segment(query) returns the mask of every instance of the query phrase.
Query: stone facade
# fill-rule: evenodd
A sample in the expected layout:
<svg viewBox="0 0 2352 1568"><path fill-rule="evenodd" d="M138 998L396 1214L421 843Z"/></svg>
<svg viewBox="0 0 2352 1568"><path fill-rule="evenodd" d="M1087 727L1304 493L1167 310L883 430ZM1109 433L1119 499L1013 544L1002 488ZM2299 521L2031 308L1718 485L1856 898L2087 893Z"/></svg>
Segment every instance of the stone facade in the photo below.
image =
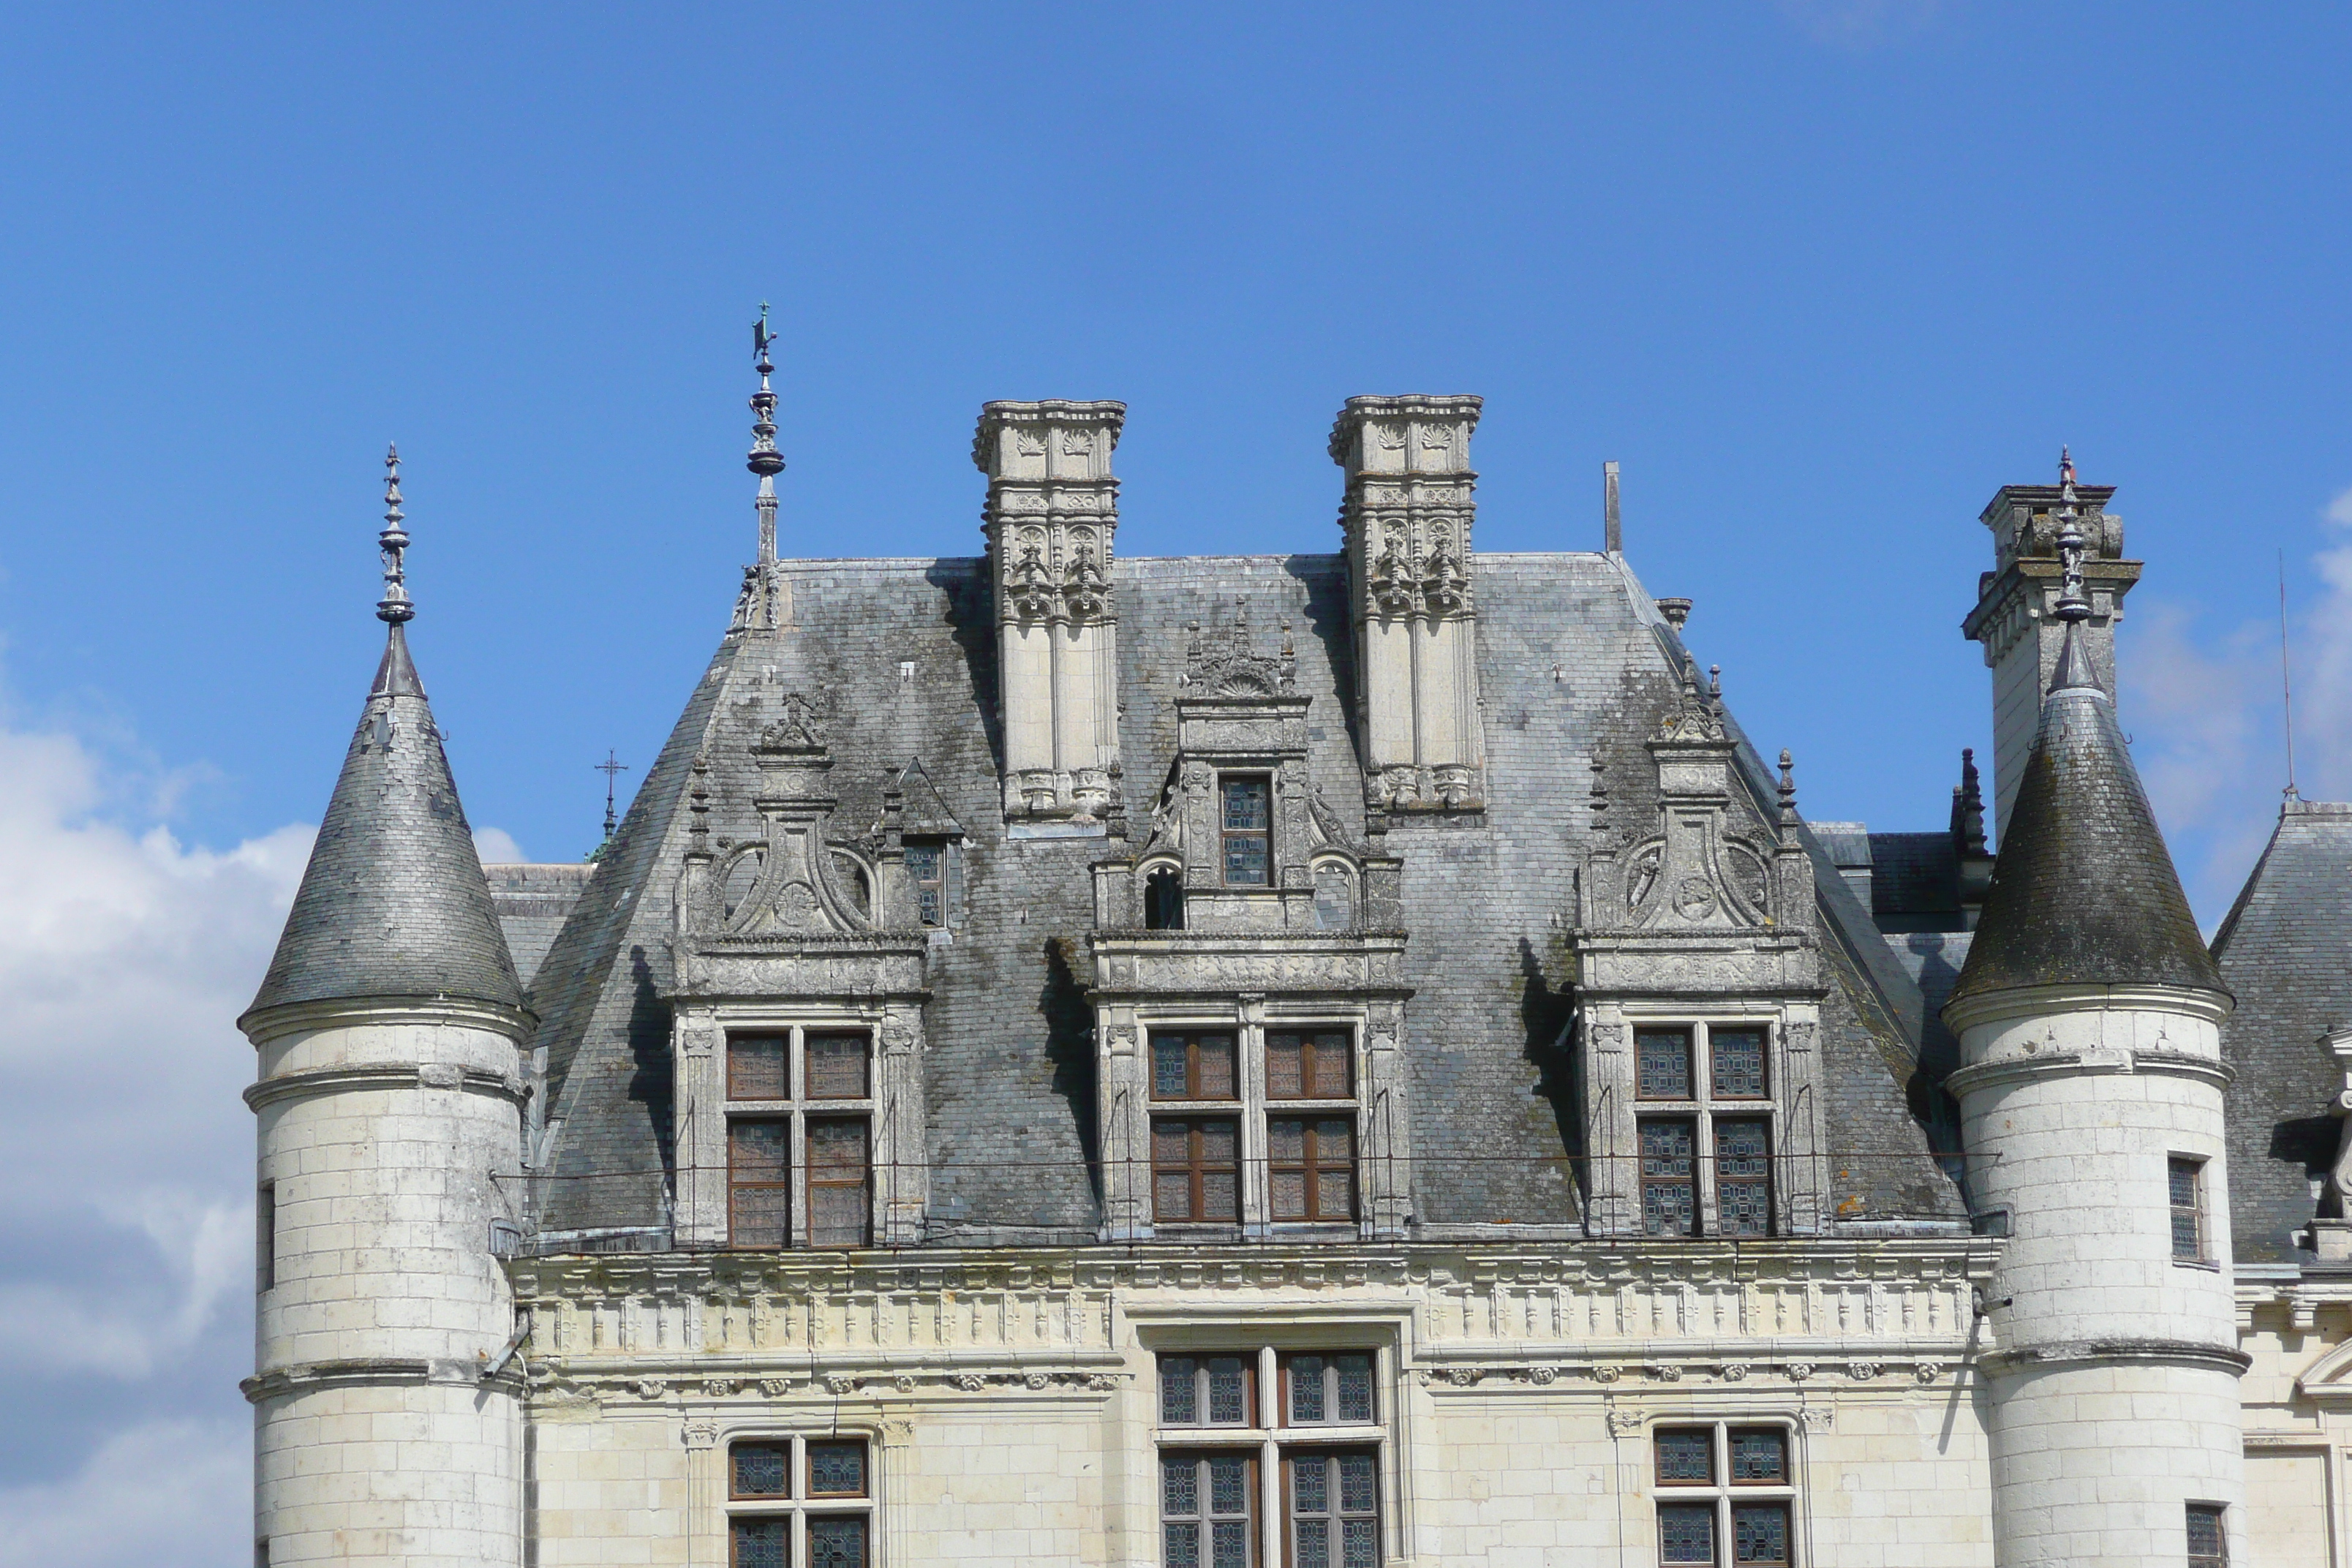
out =
<svg viewBox="0 0 2352 1568"><path fill-rule="evenodd" d="M1532 557L1472 552L1474 397L1351 398L1329 444L1345 477L1333 554L1139 561L1116 556L1118 403L991 403L978 425L988 553L978 561L802 561L777 555L773 397L754 398L760 547L717 653L593 868L478 867L404 638L405 595L292 922L254 1011L265 1242L257 1376L257 1555L264 1563L808 1565L969 1562L1269 1568L1577 1562L1951 1565L2184 1562L2207 1524L2236 1562L2352 1564L2343 1525L2352 1390L2352 1219L2264 1167L2259 1212L2231 1199L2252 1133L2336 1114L2339 1057L2270 1071L2279 1000L2280 899L2250 887L2221 957L2179 952L2177 885L2117 738L2088 785L2051 771L2045 688L2113 677L2105 627L2137 570L2092 487L2010 487L1990 512L2001 552L1972 620L2004 690L2000 802L2020 839L1991 855L1971 763L1943 835L1812 824L1680 639L1688 604L1652 598L1619 551L1613 481L1606 550ZM2274 849L2257 882L2311 904L2345 856ZM2089 827L2034 847L2051 812ZM2179 1162L2196 1167L2184 1258Z"/></svg>

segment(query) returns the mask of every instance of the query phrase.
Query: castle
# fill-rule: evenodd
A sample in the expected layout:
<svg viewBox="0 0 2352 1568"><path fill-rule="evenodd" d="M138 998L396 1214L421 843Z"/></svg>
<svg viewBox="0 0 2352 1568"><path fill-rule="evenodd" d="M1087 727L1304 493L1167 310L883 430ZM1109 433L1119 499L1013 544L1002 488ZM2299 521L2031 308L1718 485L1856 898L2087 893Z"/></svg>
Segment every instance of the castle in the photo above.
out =
<svg viewBox="0 0 2352 1568"><path fill-rule="evenodd" d="M1476 553L1470 396L1352 397L1330 433L1343 498L1338 554L1136 559L1118 553L1117 402L989 403L978 420L983 558L791 561L777 552L775 414L763 340L753 451L759 538L717 650L622 825L589 866L480 866L412 655L397 467L384 534L386 645L283 938L243 1026L259 1052L256 1563L842 1568L956 1563L1228 1568L1491 1564L2352 1564L2352 1233L2341 1127L2352 1093L2352 807L2287 801L2269 849L2210 948L2196 929L2116 720L2113 626L2139 572L2101 486L2009 485L1984 511L1995 554L1965 624L1993 673L1992 832L1972 761L1933 833L1807 821L1788 758L1763 756L1621 551L1612 468L1601 552Z"/></svg>

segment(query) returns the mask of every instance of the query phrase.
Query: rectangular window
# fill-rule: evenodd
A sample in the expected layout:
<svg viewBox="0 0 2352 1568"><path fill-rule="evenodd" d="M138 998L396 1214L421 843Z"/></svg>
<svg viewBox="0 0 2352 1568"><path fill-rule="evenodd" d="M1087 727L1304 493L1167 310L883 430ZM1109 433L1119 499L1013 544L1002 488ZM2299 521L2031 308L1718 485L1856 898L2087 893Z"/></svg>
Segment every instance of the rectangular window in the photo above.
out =
<svg viewBox="0 0 2352 1568"><path fill-rule="evenodd" d="M920 923L926 927L944 926L944 869L946 852L942 843L908 843L904 845L905 863L909 879L915 890Z"/></svg>
<svg viewBox="0 0 2352 1568"><path fill-rule="evenodd" d="M1282 1358L1281 1368L1286 1394L1285 1422L1286 1426L1370 1425L1375 1420L1373 1385L1374 1357L1369 1352L1291 1354Z"/></svg>
<svg viewBox="0 0 2352 1568"><path fill-rule="evenodd" d="M1269 1214L1276 1222L1347 1221L1354 1217L1354 1131L1352 1117L1276 1118L1268 1119L1267 1163Z"/></svg>
<svg viewBox="0 0 2352 1568"><path fill-rule="evenodd" d="M790 1226L791 1123L786 1120L737 1118L728 1122L729 1152L730 1242L736 1247L773 1247L788 1244Z"/></svg>
<svg viewBox="0 0 2352 1568"><path fill-rule="evenodd" d="M1154 1215L1159 1222L1237 1223L1239 1218L1239 1122L1229 1119L1153 1119Z"/></svg>
<svg viewBox="0 0 2352 1568"><path fill-rule="evenodd" d="M1227 776L1221 780L1223 837L1222 847L1226 886L1267 886L1270 880L1270 779L1265 775Z"/></svg>
<svg viewBox="0 0 2352 1568"><path fill-rule="evenodd" d="M728 1037L728 1097L731 1100L781 1100L790 1098L787 1037L781 1035Z"/></svg>
<svg viewBox="0 0 2352 1568"><path fill-rule="evenodd" d="M2187 1556L2189 1568L2225 1568L2228 1561L2223 1506L2190 1502L2187 1507Z"/></svg>
<svg viewBox="0 0 2352 1568"><path fill-rule="evenodd" d="M1250 1568L1255 1555L1255 1457L1245 1453L1162 1451L1160 1460L1164 1568Z"/></svg>
<svg viewBox="0 0 2352 1568"><path fill-rule="evenodd" d="M1644 1234L1657 1236L1690 1236L1697 1234L1695 1169L1695 1122L1685 1119L1645 1118L1639 1121L1641 1196Z"/></svg>
<svg viewBox="0 0 2352 1568"><path fill-rule="evenodd" d="M1161 1426L1246 1427L1254 1426L1255 1359L1239 1355L1180 1356L1165 1355L1160 1358Z"/></svg>
<svg viewBox="0 0 2352 1568"><path fill-rule="evenodd" d="M1720 1100L1761 1100L1767 1097L1766 1032L1761 1026L1711 1026L1709 1032L1712 1097Z"/></svg>
<svg viewBox="0 0 2352 1568"><path fill-rule="evenodd" d="M1638 1098L1685 1100L1694 1098L1692 1084L1692 1034L1688 1028L1636 1028L1637 1078L1636 1090Z"/></svg>
<svg viewBox="0 0 2352 1568"><path fill-rule="evenodd" d="M1352 1450L1294 1451L1285 1454L1287 1484L1284 1488L1290 1563L1294 1568L1379 1568L1378 1458L1376 1450Z"/></svg>
<svg viewBox="0 0 2352 1568"><path fill-rule="evenodd" d="M1738 1237L1763 1237L1771 1234L1771 1203L1768 1122L1761 1119L1718 1118L1714 1121L1716 1194L1720 1235Z"/></svg>
<svg viewBox="0 0 2352 1568"><path fill-rule="evenodd" d="M2168 1161L2172 1258L2180 1261L2207 1261L2207 1252L2204 1221L2204 1161L2197 1158L2176 1156Z"/></svg>
<svg viewBox="0 0 2352 1568"><path fill-rule="evenodd" d="M863 1033L809 1033L804 1036L805 1096L809 1099L866 1099L868 1094L868 1037Z"/></svg>
<svg viewBox="0 0 2352 1568"><path fill-rule="evenodd" d="M266 1291L275 1287L276 1280L276 1182L270 1181L259 1184L257 1195L257 1286L258 1290Z"/></svg>
<svg viewBox="0 0 2352 1568"><path fill-rule="evenodd" d="M735 1443L728 1454L730 1554L731 1568L792 1568L796 1560L814 1568L866 1568L870 1557L871 1506L866 1441L830 1436L821 1438L784 1438Z"/></svg>
<svg viewBox="0 0 2352 1568"><path fill-rule="evenodd" d="M850 1118L812 1118L806 1122L808 1209L811 1245L821 1247L855 1247L868 1245L871 1202L868 1127L865 1117Z"/></svg>
<svg viewBox="0 0 2352 1568"><path fill-rule="evenodd" d="M1266 1094L1271 1099L1343 1100L1352 1098L1352 1036L1348 1030L1308 1032L1270 1032L1266 1037Z"/></svg>
<svg viewBox="0 0 2352 1568"><path fill-rule="evenodd" d="M1238 1098L1237 1040L1233 1033L1166 1033L1154 1030L1150 1037L1153 1079L1152 1091L1154 1099L1229 1100Z"/></svg>
<svg viewBox="0 0 2352 1568"><path fill-rule="evenodd" d="M1654 1435L1660 1564L1718 1564L1724 1542L1729 1543L1731 1568L1790 1568L1794 1494L1788 1429L1778 1426L1715 1425L1659 1428Z"/></svg>

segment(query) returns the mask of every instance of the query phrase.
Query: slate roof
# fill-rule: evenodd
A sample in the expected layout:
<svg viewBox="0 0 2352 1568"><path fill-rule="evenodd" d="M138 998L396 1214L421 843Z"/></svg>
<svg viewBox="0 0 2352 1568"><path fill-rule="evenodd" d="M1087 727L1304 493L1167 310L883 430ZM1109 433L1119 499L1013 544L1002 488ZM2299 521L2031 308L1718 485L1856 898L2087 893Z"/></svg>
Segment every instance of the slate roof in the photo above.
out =
<svg viewBox="0 0 2352 1568"><path fill-rule="evenodd" d="M2201 938L2105 692L2098 687L2071 625L2009 820L1982 915L1951 998L1956 1001L2004 989L2058 984L2158 984L2221 991L2223 983Z"/></svg>
<svg viewBox="0 0 2352 1568"><path fill-rule="evenodd" d="M553 1136L538 1201L542 1236L657 1231L665 1224L670 1093L667 1008L671 893L686 842L687 775L698 752L710 760L713 838L755 835L749 742L767 709L795 690L815 704L834 757L835 837L851 837L877 820L885 781L910 766L964 834L961 920L932 956L926 1053L932 1237L951 1242L1092 1240L1099 1216L1091 1172L1095 1089L1083 938L1093 920L1089 864L1115 848L1101 839L1008 838L1001 807L995 633L983 561L948 559L788 562L789 625L726 636L532 986ZM1686 654L1621 559L1595 554L1487 554L1474 561L1490 807L1468 825L1395 827L1380 844L1403 859L1416 1214L1424 1226L1574 1223L1576 1121L1563 1040L1571 1002L1565 938L1573 870L1586 847L1591 759L1602 756L1620 812L1654 810L1654 776L1641 743L1676 699ZM1139 831L1165 778L1176 743L1174 698L1189 623L1223 625L1243 601L1261 637L1291 624L1315 779L1352 835L1364 832L1343 563L1336 554L1119 560L1115 563L1125 790ZM1843 1213L1851 1219L1961 1217L1911 1109L1935 1098L1916 1044L1929 1028L1920 994L1816 847L1832 990L1824 1010L1825 1108ZM1744 737L1738 760L1752 826L1771 822L1775 779Z"/></svg>
<svg viewBox="0 0 2352 1568"><path fill-rule="evenodd" d="M395 623L272 962L249 1013L292 1004L355 997L449 996L519 1009L522 992L446 762L441 737L409 653L403 626Z"/></svg>
<svg viewBox="0 0 2352 1568"><path fill-rule="evenodd" d="M2223 1053L2237 1075L2225 1099L2233 1249L2242 1261L2292 1261L2297 1257L2288 1237L2315 1216L2311 1178L2334 1163L2342 1119L2328 1112L2343 1080L2318 1039L2352 1021L2352 805L2289 801L2284 804L2276 830L2212 943L2220 972L2238 1005L2223 1027Z"/></svg>

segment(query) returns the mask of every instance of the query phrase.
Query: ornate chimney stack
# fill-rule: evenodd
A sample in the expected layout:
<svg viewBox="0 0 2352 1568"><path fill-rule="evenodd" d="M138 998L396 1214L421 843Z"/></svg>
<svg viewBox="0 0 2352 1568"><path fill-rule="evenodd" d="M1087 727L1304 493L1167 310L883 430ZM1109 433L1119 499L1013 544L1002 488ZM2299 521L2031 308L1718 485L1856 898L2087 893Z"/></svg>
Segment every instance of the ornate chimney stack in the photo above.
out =
<svg viewBox="0 0 2352 1568"><path fill-rule="evenodd" d="M1467 448L1483 405L1477 396L1357 396L1347 401L1334 426L1328 451L1347 475L1341 518L1349 575L1369 823L1383 832L1399 815L1482 811L1485 790L1471 555L1475 480Z"/></svg>
<svg viewBox="0 0 2352 1568"><path fill-rule="evenodd" d="M982 411L972 457L990 482L983 515L1000 642L1000 695L1004 739L1003 803L1014 837L1123 834L1124 805L1119 760L1116 605L1111 582L1118 487L1110 464L1126 413L1120 402L989 402Z"/></svg>

